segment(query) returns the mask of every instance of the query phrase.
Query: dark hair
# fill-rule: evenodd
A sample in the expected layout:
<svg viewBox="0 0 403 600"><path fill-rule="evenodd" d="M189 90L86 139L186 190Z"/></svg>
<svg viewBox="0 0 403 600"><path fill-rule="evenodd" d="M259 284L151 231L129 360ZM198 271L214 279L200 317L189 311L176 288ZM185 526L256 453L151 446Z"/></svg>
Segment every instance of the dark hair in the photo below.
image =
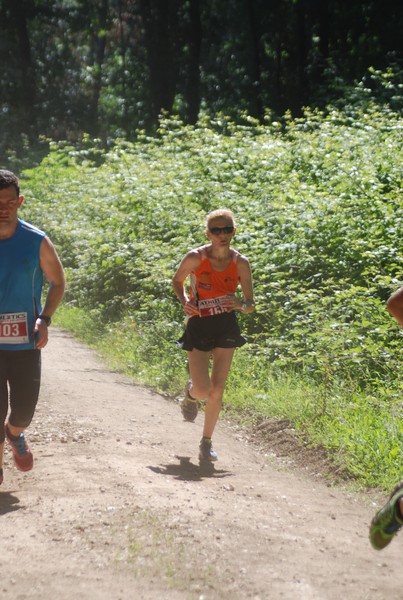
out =
<svg viewBox="0 0 403 600"><path fill-rule="evenodd" d="M16 175L10 171L0 169L0 189L4 189L13 186L16 190L18 196L20 196L20 190L19 181Z"/></svg>

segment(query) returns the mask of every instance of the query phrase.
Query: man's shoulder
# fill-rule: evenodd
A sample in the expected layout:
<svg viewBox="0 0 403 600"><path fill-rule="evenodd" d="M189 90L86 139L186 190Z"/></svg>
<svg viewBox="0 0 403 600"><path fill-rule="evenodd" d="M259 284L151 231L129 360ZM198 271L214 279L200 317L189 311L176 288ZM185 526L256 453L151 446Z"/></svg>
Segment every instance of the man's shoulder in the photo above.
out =
<svg viewBox="0 0 403 600"><path fill-rule="evenodd" d="M25 233L29 235L32 235L41 237L41 238L45 237L46 233L42 230L30 223L19 218L19 222L20 230Z"/></svg>

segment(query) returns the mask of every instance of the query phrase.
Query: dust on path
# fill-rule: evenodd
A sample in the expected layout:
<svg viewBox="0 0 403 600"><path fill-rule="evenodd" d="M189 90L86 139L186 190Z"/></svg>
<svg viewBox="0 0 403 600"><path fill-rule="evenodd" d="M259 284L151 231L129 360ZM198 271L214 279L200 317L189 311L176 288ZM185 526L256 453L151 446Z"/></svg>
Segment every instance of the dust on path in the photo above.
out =
<svg viewBox="0 0 403 600"><path fill-rule="evenodd" d="M182 420L177 403L134 385L126 378L106 368L98 356L63 331L52 329L50 342L43 354L43 384L37 412L28 434L35 458L34 470L24 475L15 470L9 451L5 458L5 480L0 490L1 564L0 597L39 600L244 600L403 600L402 538L396 540L380 554L372 550L368 541L368 525L374 510L371 502L309 475L303 470L285 466L283 461L252 446L231 424L220 421L214 438L220 458L213 474L200 473L196 453L203 423L200 416L193 425Z"/></svg>

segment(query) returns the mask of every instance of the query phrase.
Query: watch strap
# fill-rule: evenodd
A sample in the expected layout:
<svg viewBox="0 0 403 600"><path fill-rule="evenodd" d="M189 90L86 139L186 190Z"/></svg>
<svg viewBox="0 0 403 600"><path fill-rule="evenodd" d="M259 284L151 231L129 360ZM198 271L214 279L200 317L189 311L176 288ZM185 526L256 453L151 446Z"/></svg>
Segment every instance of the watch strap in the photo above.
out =
<svg viewBox="0 0 403 600"><path fill-rule="evenodd" d="M51 317L47 315L42 314L37 317L37 318L43 320L47 325L48 327L51 323Z"/></svg>

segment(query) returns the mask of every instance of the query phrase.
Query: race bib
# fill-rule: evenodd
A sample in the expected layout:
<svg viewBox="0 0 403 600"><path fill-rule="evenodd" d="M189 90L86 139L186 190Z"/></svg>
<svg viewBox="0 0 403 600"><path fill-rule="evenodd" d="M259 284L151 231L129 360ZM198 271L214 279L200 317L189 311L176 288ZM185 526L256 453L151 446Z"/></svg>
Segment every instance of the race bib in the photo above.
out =
<svg viewBox="0 0 403 600"><path fill-rule="evenodd" d="M23 312L24 313L14 313L0 314L0 344L21 344L30 342L29 341L27 319L27 313Z"/></svg>
<svg viewBox="0 0 403 600"><path fill-rule="evenodd" d="M217 315L222 313L229 312L228 309L222 306L223 301L227 299L225 295L221 297L213 298L214 299L199 300L198 304L199 312L200 317L204 317Z"/></svg>

